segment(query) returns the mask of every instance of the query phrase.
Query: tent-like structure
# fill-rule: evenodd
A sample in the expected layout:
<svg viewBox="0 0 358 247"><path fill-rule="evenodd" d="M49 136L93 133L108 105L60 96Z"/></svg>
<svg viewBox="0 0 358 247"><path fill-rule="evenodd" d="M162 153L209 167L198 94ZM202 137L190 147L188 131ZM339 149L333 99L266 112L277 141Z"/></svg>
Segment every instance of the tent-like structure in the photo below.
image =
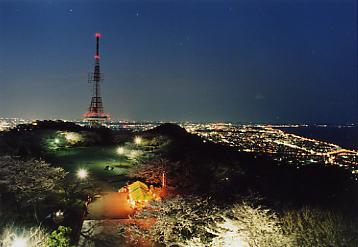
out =
<svg viewBox="0 0 358 247"><path fill-rule="evenodd" d="M129 203L130 203L132 207L136 207L151 200L155 199L155 198L152 191L151 191L145 183L138 181L137 181L129 185L128 186Z"/></svg>

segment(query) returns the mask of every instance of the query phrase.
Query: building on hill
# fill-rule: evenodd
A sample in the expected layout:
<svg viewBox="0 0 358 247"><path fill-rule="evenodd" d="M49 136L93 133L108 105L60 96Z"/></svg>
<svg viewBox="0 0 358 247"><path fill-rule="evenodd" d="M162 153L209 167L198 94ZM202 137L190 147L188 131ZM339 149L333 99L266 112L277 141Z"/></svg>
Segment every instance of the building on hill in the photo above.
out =
<svg viewBox="0 0 358 247"><path fill-rule="evenodd" d="M156 200L160 200L160 196L156 193L155 192L155 188L152 186L148 187L145 183L138 181L135 182L127 186L128 196L128 201L132 208L141 208L146 205L149 201Z"/></svg>

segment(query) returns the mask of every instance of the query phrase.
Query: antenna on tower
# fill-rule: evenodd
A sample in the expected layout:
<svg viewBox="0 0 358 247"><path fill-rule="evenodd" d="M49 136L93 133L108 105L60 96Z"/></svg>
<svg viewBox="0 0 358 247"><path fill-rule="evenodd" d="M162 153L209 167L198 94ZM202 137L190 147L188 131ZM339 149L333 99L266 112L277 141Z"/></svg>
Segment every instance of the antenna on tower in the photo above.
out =
<svg viewBox="0 0 358 247"><path fill-rule="evenodd" d="M96 33L95 35L96 39L96 53L95 57L96 61L98 58L98 60L100 59L99 50L99 42L101 35L100 33Z"/></svg>

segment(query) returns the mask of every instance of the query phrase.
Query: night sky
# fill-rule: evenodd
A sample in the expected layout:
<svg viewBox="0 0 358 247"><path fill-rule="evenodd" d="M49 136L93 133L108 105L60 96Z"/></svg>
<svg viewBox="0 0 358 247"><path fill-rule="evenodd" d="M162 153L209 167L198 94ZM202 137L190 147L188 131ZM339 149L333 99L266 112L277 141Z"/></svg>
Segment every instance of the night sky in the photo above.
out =
<svg viewBox="0 0 358 247"><path fill-rule="evenodd" d="M358 104L357 73L357 8L355 0L289 0L193 1L84 1L56 0L48 1L34 0L20 1L0 0L0 117L19 117L35 119L51 119L55 118L80 119L90 103L91 88L87 81L87 74L93 69L95 46L94 32L101 32L101 63L104 80L102 91L105 111L111 114L113 120L214 121L230 121L268 123L347 123L357 121Z"/></svg>

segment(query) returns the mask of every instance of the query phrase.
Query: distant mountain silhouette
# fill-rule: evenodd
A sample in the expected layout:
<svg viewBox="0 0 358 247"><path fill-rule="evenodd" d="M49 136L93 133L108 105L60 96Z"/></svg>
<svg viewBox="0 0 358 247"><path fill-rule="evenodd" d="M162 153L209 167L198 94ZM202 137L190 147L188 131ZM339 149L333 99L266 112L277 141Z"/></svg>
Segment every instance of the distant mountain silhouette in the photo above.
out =
<svg viewBox="0 0 358 247"><path fill-rule="evenodd" d="M164 135L170 137L177 137L182 138L188 136L188 132L183 128L176 124L169 123L165 123L161 125L150 130L146 131L146 133L153 134L157 134Z"/></svg>

